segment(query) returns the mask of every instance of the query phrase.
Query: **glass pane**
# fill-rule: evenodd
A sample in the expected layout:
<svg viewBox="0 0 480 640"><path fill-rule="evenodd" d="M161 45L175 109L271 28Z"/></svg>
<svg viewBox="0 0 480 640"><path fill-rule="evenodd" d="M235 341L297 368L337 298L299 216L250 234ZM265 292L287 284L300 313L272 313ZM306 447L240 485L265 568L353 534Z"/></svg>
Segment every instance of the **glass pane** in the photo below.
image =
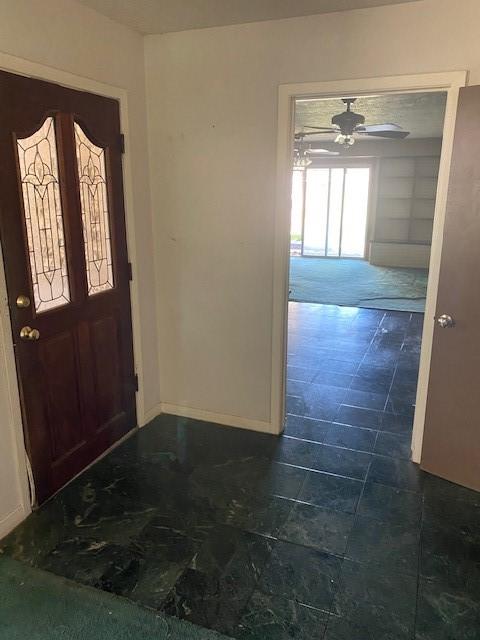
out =
<svg viewBox="0 0 480 640"><path fill-rule="evenodd" d="M326 229L327 219L328 197L329 170L321 168L307 169L306 201L305 212L304 241L304 255L321 256L325 256Z"/></svg>
<svg viewBox="0 0 480 640"><path fill-rule="evenodd" d="M344 188L344 168L331 168L331 175L330 198L330 204L328 224L328 240L327 255L331 257L339 257L340 253L340 238L342 219L343 187Z"/></svg>
<svg viewBox="0 0 480 640"><path fill-rule="evenodd" d="M365 249L365 242L368 208L369 178L370 171L369 168L347 168L346 170L342 233L341 250L342 257L364 257Z"/></svg>
<svg viewBox="0 0 480 640"><path fill-rule="evenodd" d="M302 224L303 210L303 197L304 193L303 184L303 180L305 173L303 170L294 170L292 177L291 215L291 255L300 255L301 251Z"/></svg>
<svg viewBox="0 0 480 640"><path fill-rule="evenodd" d="M75 122L75 140L80 189L85 254L87 274L88 296L113 288L114 284L112 263L111 246L104 149L97 146L92 143L79 125Z"/></svg>
<svg viewBox="0 0 480 640"><path fill-rule="evenodd" d="M35 308L38 313L61 306L70 301L69 285L65 251L63 217L59 186L57 155L54 120L49 116L38 131L29 137L17 140L17 147L23 198L24 211Z"/></svg>

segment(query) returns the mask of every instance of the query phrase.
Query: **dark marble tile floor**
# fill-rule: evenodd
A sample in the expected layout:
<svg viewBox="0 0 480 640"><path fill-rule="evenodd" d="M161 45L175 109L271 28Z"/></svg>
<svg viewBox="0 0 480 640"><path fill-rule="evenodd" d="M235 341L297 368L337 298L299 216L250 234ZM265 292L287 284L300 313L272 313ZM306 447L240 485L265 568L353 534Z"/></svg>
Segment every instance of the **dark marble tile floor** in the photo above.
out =
<svg viewBox="0 0 480 640"><path fill-rule="evenodd" d="M282 438L168 416L160 416L63 489L0 543L3 552L30 564L243 640L480 640L480 495L422 472L409 459L421 332L421 315L290 302L287 419L285 434Z"/></svg>

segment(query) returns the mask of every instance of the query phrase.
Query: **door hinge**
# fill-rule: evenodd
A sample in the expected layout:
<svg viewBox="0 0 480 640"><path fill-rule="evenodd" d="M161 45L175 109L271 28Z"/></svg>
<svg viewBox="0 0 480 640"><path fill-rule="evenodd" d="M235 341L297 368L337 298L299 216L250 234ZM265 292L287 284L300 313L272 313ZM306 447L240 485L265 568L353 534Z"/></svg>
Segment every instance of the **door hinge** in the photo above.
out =
<svg viewBox="0 0 480 640"><path fill-rule="evenodd" d="M132 265L129 261L127 264L127 270L128 280L131 281L133 280L133 272Z"/></svg>
<svg viewBox="0 0 480 640"><path fill-rule="evenodd" d="M134 377L134 389L137 393L139 389L139 383L138 374L135 374Z"/></svg>
<svg viewBox="0 0 480 640"><path fill-rule="evenodd" d="M123 155L125 152L125 137L123 133L122 132L119 136L119 145L120 151Z"/></svg>

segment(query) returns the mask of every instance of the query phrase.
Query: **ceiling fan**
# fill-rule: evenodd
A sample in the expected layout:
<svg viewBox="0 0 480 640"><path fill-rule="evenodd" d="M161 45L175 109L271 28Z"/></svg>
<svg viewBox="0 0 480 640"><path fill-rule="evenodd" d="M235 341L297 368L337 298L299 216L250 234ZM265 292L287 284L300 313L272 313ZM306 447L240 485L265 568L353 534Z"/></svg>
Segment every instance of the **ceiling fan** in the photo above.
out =
<svg viewBox="0 0 480 640"><path fill-rule="evenodd" d="M391 123L369 125L365 125L365 116L351 111L351 106L356 100L356 98L343 98L342 101L346 106L346 111L333 116L331 120L331 126L306 126L305 128L312 129L315 131L305 132L303 131L295 134L295 140L304 141L305 136L336 133L335 143L348 147L354 144L356 135L361 135L395 139L402 139L408 136L410 132L404 130L401 126Z"/></svg>

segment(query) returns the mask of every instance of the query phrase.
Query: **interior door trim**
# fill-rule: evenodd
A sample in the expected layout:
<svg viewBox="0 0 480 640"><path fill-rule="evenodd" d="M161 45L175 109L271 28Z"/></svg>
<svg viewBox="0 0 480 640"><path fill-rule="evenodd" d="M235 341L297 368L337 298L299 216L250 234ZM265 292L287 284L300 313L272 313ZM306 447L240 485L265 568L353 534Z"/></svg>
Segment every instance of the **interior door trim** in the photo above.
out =
<svg viewBox="0 0 480 640"><path fill-rule="evenodd" d="M126 148L123 158L123 181L128 254L135 274L137 262L135 234L135 222L133 197L132 161L128 141L129 127L128 94L124 89L56 69L14 56L0 53L0 70L40 80L118 100L120 104L120 114L121 128L126 140ZM17 479L21 504L0 523L0 537L9 531L31 512L31 494L35 493L30 491L31 474L25 450L23 427L14 353L5 276L2 258L0 265L0 362L5 372L5 391L8 397L9 411L5 418L6 431L10 433L17 470ZM140 315L140 303L138 283L135 279L130 283L134 359L136 372L139 378L139 390L136 395L136 404L138 424L142 426L147 422L149 417L146 413L143 392L144 367L141 348Z"/></svg>
<svg viewBox="0 0 480 640"><path fill-rule="evenodd" d="M285 404L288 291L291 178L291 170L293 154L294 114L295 99L301 97L332 98L347 95L371 95L408 92L445 91L447 96L442 148L437 193L423 336L412 443L412 461L420 463L433 335L433 320L436 305L448 184L459 89L467 84L468 71L448 71L439 73L391 76L370 78L280 85L278 95L277 179L276 183L272 345L271 425L273 433L281 433L284 428Z"/></svg>

